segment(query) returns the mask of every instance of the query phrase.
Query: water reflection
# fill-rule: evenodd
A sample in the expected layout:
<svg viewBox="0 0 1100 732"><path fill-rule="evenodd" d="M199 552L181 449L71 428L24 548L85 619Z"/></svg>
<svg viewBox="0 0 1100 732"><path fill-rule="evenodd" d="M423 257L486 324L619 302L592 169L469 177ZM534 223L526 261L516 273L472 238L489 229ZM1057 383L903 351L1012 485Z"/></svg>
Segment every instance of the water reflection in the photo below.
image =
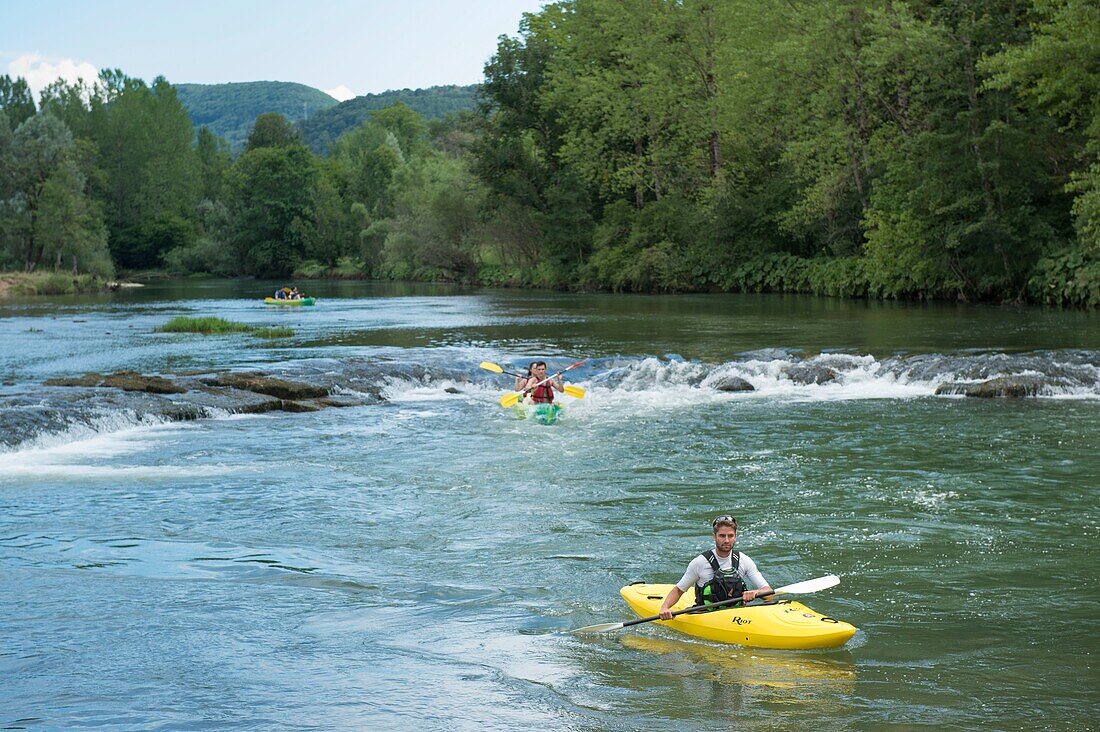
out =
<svg viewBox="0 0 1100 732"><path fill-rule="evenodd" d="M629 649L665 656L674 655L688 659L699 667L699 675L707 676L723 685L750 687L766 694L775 693L776 699L785 703L802 703L816 700L815 688L828 686L830 695L853 691L856 678L856 666L845 652L833 652L826 656L815 653L780 651L729 646L639 634L630 634L621 636L621 644Z"/></svg>

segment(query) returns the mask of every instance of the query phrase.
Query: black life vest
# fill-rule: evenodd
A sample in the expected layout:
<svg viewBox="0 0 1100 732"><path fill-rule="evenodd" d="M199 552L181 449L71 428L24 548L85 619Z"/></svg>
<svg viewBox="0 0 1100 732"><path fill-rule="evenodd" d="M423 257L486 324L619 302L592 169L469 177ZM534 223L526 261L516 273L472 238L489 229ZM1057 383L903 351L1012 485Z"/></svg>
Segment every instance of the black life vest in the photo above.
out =
<svg viewBox="0 0 1100 732"><path fill-rule="evenodd" d="M737 572L739 565L739 553L734 550L731 554L731 566L729 570L721 569L716 556L714 550L708 550L702 555L710 564L714 572L714 577L702 586L696 585L696 593L695 604L700 605L713 603L735 598L740 598L747 589L745 582Z"/></svg>

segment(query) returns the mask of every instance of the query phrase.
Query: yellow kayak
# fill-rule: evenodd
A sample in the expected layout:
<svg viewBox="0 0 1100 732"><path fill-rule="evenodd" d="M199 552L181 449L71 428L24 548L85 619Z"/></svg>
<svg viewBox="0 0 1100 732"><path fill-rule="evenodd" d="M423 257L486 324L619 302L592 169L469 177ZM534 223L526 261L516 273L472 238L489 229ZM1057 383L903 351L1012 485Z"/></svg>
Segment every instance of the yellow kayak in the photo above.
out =
<svg viewBox="0 0 1100 732"><path fill-rule="evenodd" d="M829 648L844 645L855 633L857 628L846 622L819 614L800 602L780 599L773 604L753 605L697 614L684 614L667 621L655 621L686 634L717 642L764 648L789 649ZM668 584L634 584L622 588L619 593L639 617L657 615L662 602L674 585ZM689 590L672 609L677 610L690 607L694 601L694 593Z"/></svg>

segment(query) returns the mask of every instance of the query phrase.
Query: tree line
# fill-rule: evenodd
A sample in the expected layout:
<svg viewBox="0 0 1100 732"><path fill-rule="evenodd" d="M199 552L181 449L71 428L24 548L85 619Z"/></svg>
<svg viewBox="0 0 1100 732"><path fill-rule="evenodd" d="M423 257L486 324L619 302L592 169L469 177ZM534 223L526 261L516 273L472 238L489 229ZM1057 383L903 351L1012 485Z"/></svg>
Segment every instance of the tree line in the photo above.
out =
<svg viewBox="0 0 1100 732"><path fill-rule="evenodd" d="M317 156L302 143L300 129L276 113L259 116L239 157L205 127L195 132L172 87L162 78L148 84L108 70L93 84L54 84L35 105L23 81L0 77L0 235L4 268L69 267L84 271L157 267L229 275L348 274L508 285L636 291L788 291L864 297L920 298L1100 305L1100 8L1085 0L944 0L759 3L742 0L562 0L524 17L516 37L502 37L486 68L478 110L428 122L403 104L380 109Z"/></svg>

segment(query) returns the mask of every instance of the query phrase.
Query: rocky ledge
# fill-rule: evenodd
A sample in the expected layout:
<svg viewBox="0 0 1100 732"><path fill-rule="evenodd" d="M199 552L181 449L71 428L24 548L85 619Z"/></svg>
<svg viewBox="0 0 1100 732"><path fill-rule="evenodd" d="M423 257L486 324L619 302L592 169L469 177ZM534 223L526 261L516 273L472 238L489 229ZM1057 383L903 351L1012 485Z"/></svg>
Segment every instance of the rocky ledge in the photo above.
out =
<svg viewBox="0 0 1100 732"><path fill-rule="evenodd" d="M273 411L310 412L333 407L350 407L381 402L381 396L376 394L360 396L333 394L331 387L299 382L255 372L209 372L168 375L147 375L132 371L122 371L110 374L88 373L81 376L50 379L43 383L48 386L83 388L87 397L92 400L106 389L134 393L130 396L110 400L117 406L174 420L198 419L220 413L254 414Z"/></svg>
<svg viewBox="0 0 1100 732"><path fill-rule="evenodd" d="M995 378L980 382L970 383L951 382L942 384L936 389L936 395L963 395L969 397L985 398L1004 397L1014 398L1031 397L1038 395L1046 384L1044 380L1036 377L1026 376L1009 376Z"/></svg>

